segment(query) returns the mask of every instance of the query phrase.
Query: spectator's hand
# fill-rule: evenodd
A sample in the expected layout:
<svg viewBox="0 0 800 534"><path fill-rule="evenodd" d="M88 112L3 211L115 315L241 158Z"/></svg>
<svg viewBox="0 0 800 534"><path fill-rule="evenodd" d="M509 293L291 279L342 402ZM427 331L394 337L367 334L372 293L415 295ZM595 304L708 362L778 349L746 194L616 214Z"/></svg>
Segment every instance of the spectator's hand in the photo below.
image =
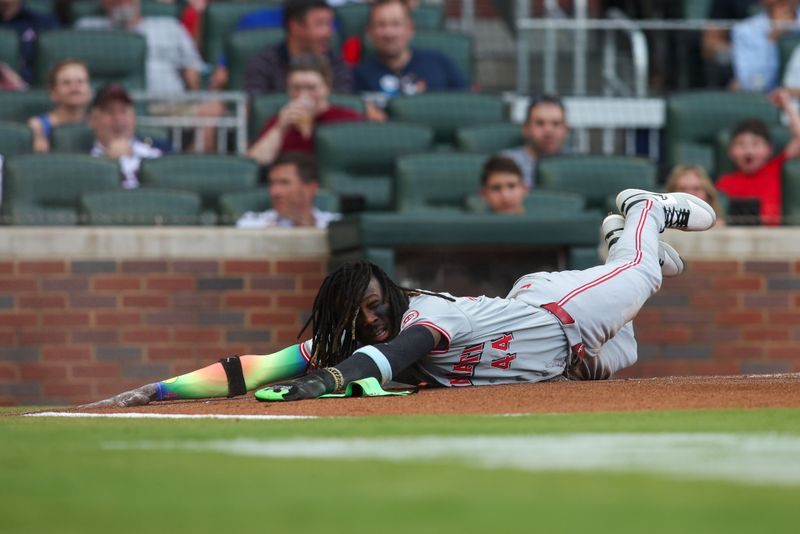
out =
<svg viewBox="0 0 800 534"><path fill-rule="evenodd" d="M106 148L108 158L116 159L124 156L128 156L132 155L132 143L130 139L124 138L113 138Z"/></svg>
<svg viewBox="0 0 800 534"><path fill-rule="evenodd" d="M772 103L781 110L785 110L792 105L792 101L790 93L787 89L783 88L778 88L773 91L769 94L769 98Z"/></svg>
<svg viewBox="0 0 800 534"><path fill-rule="evenodd" d="M229 79L229 73L227 68L221 65L217 65L214 69L210 77L209 84L209 88L212 90L220 90L226 87L228 83Z"/></svg>
<svg viewBox="0 0 800 534"><path fill-rule="evenodd" d="M366 110L366 116L369 121L384 122L388 120L387 114L379 107L375 103L371 102L366 102L365 106Z"/></svg>
<svg viewBox="0 0 800 534"><path fill-rule="evenodd" d="M288 103L279 113L278 124L284 130L291 126L293 126L299 130L304 138L310 138L313 132L313 122L314 118L313 109L304 101L299 98Z"/></svg>

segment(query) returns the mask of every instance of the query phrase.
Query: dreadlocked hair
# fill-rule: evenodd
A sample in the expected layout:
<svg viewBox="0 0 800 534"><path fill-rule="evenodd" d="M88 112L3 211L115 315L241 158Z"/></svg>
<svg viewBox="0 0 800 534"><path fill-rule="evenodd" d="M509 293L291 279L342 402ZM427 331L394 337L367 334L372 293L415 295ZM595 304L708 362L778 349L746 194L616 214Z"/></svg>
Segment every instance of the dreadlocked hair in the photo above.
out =
<svg viewBox="0 0 800 534"><path fill-rule="evenodd" d="M389 311L391 334L399 333L401 319L409 305L409 296L413 294L429 294L452 300L444 295L405 288L398 285L379 267L367 261L358 261L344 264L325 278L315 298L311 314L298 335L298 340L310 325L312 329L313 353L309 365L312 369L334 366L350 356L358 347L359 343L356 337L356 327L361 300L372 278L376 279L380 285Z"/></svg>

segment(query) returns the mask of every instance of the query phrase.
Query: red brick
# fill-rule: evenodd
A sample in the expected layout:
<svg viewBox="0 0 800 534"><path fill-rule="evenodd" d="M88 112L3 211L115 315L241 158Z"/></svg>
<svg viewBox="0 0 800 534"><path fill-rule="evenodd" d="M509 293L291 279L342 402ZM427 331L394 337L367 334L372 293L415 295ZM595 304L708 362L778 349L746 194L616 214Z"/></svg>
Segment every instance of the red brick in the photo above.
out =
<svg viewBox="0 0 800 534"><path fill-rule="evenodd" d="M16 340L16 333L13 331L0 331L0 346L8 346L14 344Z"/></svg>
<svg viewBox="0 0 800 534"><path fill-rule="evenodd" d="M234 308L259 307L266 308L271 307L273 300L271 293L260 293L250 291L252 292L240 293L229 293L224 295L224 303L225 307Z"/></svg>
<svg viewBox="0 0 800 534"><path fill-rule="evenodd" d="M174 341L177 343L219 343L222 339L222 330L212 328L198 329L185 329L176 329L174 332Z"/></svg>
<svg viewBox="0 0 800 534"><path fill-rule="evenodd" d="M66 261L20 261L18 265L18 272L21 274L65 274L67 271Z"/></svg>
<svg viewBox="0 0 800 534"><path fill-rule="evenodd" d="M689 342L691 335L689 328L685 327L664 327L655 329L638 329L636 338L643 343L653 343L657 342L666 343L676 343Z"/></svg>
<svg viewBox="0 0 800 534"><path fill-rule="evenodd" d="M181 260L172 261L172 271L176 273L202 273L206 274L217 273L219 272L219 262L215 261Z"/></svg>
<svg viewBox="0 0 800 534"><path fill-rule="evenodd" d="M742 339L745 341L763 341L767 342L778 341L788 341L790 338L790 334L788 330L784 328L779 328L763 326L764 327L750 328L745 328L742 334Z"/></svg>
<svg viewBox="0 0 800 534"><path fill-rule="evenodd" d="M86 276L66 277L54 277L50 276L42 280L41 284L43 291L66 291L70 292L79 291L87 292L89 289L89 280Z"/></svg>
<svg viewBox="0 0 800 534"><path fill-rule="evenodd" d="M118 329L106 329L93 328L85 330L70 330L70 338L73 343L111 344L115 344L119 342L120 333Z"/></svg>
<svg viewBox="0 0 800 534"><path fill-rule="evenodd" d="M24 309L62 309L66 307L66 299L64 295L34 294L36 295L23 295L18 298L18 307Z"/></svg>
<svg viewBox="0 0 800 534"><path fill-rule="evenodd" d="M699 261L694 261L689 264L689 268L692 273L707 273L716 275L719 274L731 275L740 272L741 263L733 260L729 261L712 261L703 260Z"/></svg>
<svg viewBox="0 0 800 534"><path fill-rule="evenodd" d="M324 280L325 276L303 276L301 282L300 290L312 291L317 292L321 286Z"/></svg>
<svg viewBox="0 0 800 534"><path fill-rule="evenodd" d="M788 274L791 270L792 266L790 262L782 261L746 261L744 264L744 272L747 273L772 274Z"/></svg>
<svg viewBox="0 0 800 534"><path fill-rule="evenodd" d="M14 274L15 262L11 261L0 261L0 275Z"/></svg>
<svg viewBox="0 0 800 534"><path fill-rule="evenodd" d="M95 321L98 326L110 326L141 325L142 321L141 314L133 312L97 312L95 316Z"/></svg>
<svg viewBox="0 0 800 534"><path fill-rule="evenodd" d="M38 287L36 279L12 277L14 278L0 278L0 292L15 292L36 291Z"/></svg>
<svg viewBox="0 0 800 534"><path fill-rule="evenodd" d="M273 330L272 342L281 345L289 345L298 343L297 335L299 328L297 329L277 329Z"/></svg>
<svg viewBox="0 0 800 534"><path fill-rule="evenodd" d="M18 406L19 404L20 403L16 399L9 396L0 396L0 406L9 407L14 406Z"/></svg>
<svg viewBox="0 0 800 534"><path fill-rule="evenodd" d="M268 261L258 261L234 260L232 261L225 261L223 265L223 272L226 274L239 274L243 273L250 274L268 274L272 272L272 262Z"/></svg>
<svg viewBox="0 0 800 534"><path fill-rule="evenodd" d="M138 277L97 275L93 279L92 283L93 287L96 291L114 291L137 290L141 289L141 279Z"/></svg>
<svg viewBox="0 0 800 534"><path fill-rule="evenodd" d="M100 398L107 398L122 392L140 387L142 384L141 380L123 380L112 380L96 382L95 385L96 394L93 400L97 400Z"/></svg>
<svg viewBox="0 0 800 534"><path fill-rule="evenodd" d="M763 321L763 314L759 311L733 311L731 312L722 312L717 315L717 322L720 324L731 324L746 325L761 324Z"/></svg>
<svg viewBox="0 0 800 534"><path fill-rule="evenodd" d="M170 329L147 328L145 329L127 329L122 332L122 343L149 343L170 342L172 338Z"/></svg>
<svg viewBox="0 0 800 534"><path fill-rule="evenodd" d="M222 300L220 293L197 294L199 293L174 294L171 299L173 307L180 310L188 309L193 310L203 310L216 309L220 308Z"/></svg>
<svg viewBox="0 0 800 534"><path fill-rule="evenodd" d="M690 305L692 308L707 309L720 309L724 310L738 307L739 300L737 295L717 292L697 292L690 295Z"/></svg>
<svg viewBox="0 0 800 534"><path fill-rule="evenodd" d="M168 305L168 296L165 294L144 294L140 295L124 295L122 299L122 307L145 308L166 308Z"/></svg>
<svg viewBox="0 0 800 534"><path fill-rule="evenodd" d="M797 344L781 344L776 346L774 345L767 346L765 352L765 358L771 360L779 360L783 359L792 360L796 360L797 350Z"/></svg>
<svg viewBox="0 0 800 534"><path fill-rule="evenodd" d="M146 290L185 291L196 289L196 279L191 276L155 276L147 279L146 284Z"/></svg>
<svg viewBox="0 0 800 534"><path fill-rule="evenodd" d="M42 359L45 361L88 361L92 359L92 349L88 346L45 346L42 350Z"/></svg>
<svg viewBox="0 0 800 534"><path fill-rule="evenodd" d="M167 271L168 267L167 262L163 261L143 260L126 260L121 263L121 270L125 273L163 273Z"/></svg>
<svg viewBox="0 0 800 534"><path fill-rule="evenodd" d="M66 380L67 376L67 366L62 364L24 364L20 364L21 378L24 380Z"/></svg>
<svg viewBox="0 0 800 534"><path fill-rule="evenodd" d="M782 325L795 325L800 324L800 311L796 312L782 311L769 311L767 314L767 321L769 324Z"/></svg>
<svg viewBox="0 0 800 534"><path fill-rule="evenodd" d="M91 386L88 384L62 383L55 383L45 384L43 388L43 395L46 397L55 397L68 399L72 402L79 402L82 400L88 400L91 395Z"/></svg>
<svg viewBox="0 0 800 534"><path fill-rule="evenodd" d="M766 286L764 278L757 276L719 276L712 279L712 287L718 289L749 290L763 290Z"/></svg>
<svg viewBox="0 0 800 534"><path fill-rule="evenodd" d="M38 322L38 315L33 313L15 312L10 313L4 312L0 312L0 327L14 327L14 328L30 326L36 326Z"/></svg>
<svg viewBox="0 0 800 534"><path fill-rule="evenodd" d="M52 344L62 344L66 343L67 337L67 332L64 330L58 330L50 328L52 329L40 330L23 330L18 332L19 344L23 346L29 345Z"/></svg>
<svg viewBox="0 0 800 534"><path fill-rule="evenodd" d="M714 346L713 356L714 360L720 360L724 361L732 359L756 359L763 358L766 352L763 343L750 344L734 343L719 343Z"/></svg>
<svg viewBox="0 0 800 534"><path fill-rule="evenodd" d="M298 273L325 274L325 262L321 260L308 260L304 261L288 260L284 260L276 262L276 273L288 273L293 274Z"/></svg>
<svg viewBox="0 0 800 534"><path fill-rule="evenodd" d="M119 376L120 372L119 364L103 363L94 363L96 364L77 365L71 366L71 375L75 378L113 378Z"/></svg>
<svg viewBox="0 0 800 534"><path fill-rule="evenodd" d="M20 372L18 365L4 362L0 362L0 381L4 381L19 380Z"/></svg>
<svg viewBox="0 0 800 534"><path fill-rule="evenodd" d="M190 347L178 347L171 346L167 347L148 347L146 350L148 361L167 361L193 358L194 354L194 349Z"/></svg>
<svg viewBox="0 0 800 534"><path fill-rule="evenodd" d="M277 305L281 309L287 308L292 309L311 310L314 300L314 295L304 296L283 295L278 297Z"/></svg>
<svg viewBox="0 0 800 534"><path fill-rule="evenodd" d="M653 325L661 325L661 311L646 308L642 309L636 317L635 322L636 326Z"/></svg>
<svg viewBox="0 0 800 534"><path fill-rule="evenodd" d="M291 325L299 324L298 314L289 312L284 313L274 312L268 313L252 313L250 316L250 325L255 326Z"/></svg>
<svg viewBox="0 0 800 534"><path fill-rule="evenodd" d="M67 327L82 326L89 326L90 322L90 314L87 312L65 312L61 313L46 313L42 315L42 326L63 326Z"/></svg>
<svg viewBox="0 0 800 534"><path fill-rule="evenodd" d="M198 346L193 348L194 357L198 363L199 362L198 366L206 366L216 362L222 357L233 354L237 354L236 347L235 345L227 345L225 346Z"/></svg>
<svg viewBox="0 0 800 534"><path fill-rule="evenodd" d="M111 308L115 308L117 304L117 295L100 295L92 293L88 294L74 294L70 295L70 305L74 308L88 309Z"/></svg>

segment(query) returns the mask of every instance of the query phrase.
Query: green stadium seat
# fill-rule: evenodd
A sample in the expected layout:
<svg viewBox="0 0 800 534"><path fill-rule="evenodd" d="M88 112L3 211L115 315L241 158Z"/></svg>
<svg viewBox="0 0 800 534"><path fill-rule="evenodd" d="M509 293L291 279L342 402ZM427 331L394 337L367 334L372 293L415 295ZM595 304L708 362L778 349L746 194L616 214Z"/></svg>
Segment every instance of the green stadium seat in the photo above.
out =
<svg viewBox="0 0 800 534"><path fill-rule="evenodd" d="M251 143L256 140L263 127L270 118L277 114L281 107L285 105L288 101L288 96L284 94L267 94L265 95L257 95L252 98L250 104L250 110L248 122L248 138ZM332 94L329 99L333 105L339 106L351 109L362 114L367 113L363 99L359 95L343 94Z"/></svg>
<svg viewBox="0 0 800 534"><path fill-rule="evenodd" d="M668 168L678 164L692 163L702 165L714 164L714 148L717 134L722 130L730 129L742 120L755 117L760 118L770 125L778 124L778 111L763 94L722 91L675 93L667 100L666 121L666 161ZM717 170L707 167L710 175L715 175Z"/></svg>
<svg viewBox="0 0 800 534"><path fill-rule="evenodd" d="M457 148L462 151L494 154L504 149L517 147L522 145L524 141L520 125L509 122L498 122L496 123L480 124L457 128L455 135Z"/></svg>
<svg viewBox="0 0 800 534"><path fill-rule="evenodd" d="M183 2L166 2L158 0L141 0L141 12L143 16L151 17L164 16L168 17L179 18L183 6ZM88 17L105 16L101 3L95 0L78 0L71 3L72 18L76 21L83 17ZM53 0L37 0L37 3L45 5L48 3L53 4ZM30 4L30 0L26 0L26 4Z"/></svg>
<svg viewBox="0 0 800 534"><path fill-rule="evenodd" d="M786 163L783 168L783 213L785 225L800 225L800 160L791 160Z"/></svg>
<svg viewBox="0 0 800 534"><path fill-rule="evenodd" d="M255 161L237 156L211 155L173 155L142 161L139 177L143 186L190 191L200 194L204 210L220 214L219 198L222 194L255 188L258 181L258 166Z"/></svg>
<svg viewBox="0 0 800 534"><path fill-rule="evenodd" d="M0 29L0 63L5 63L18 73L20 66L20 53L18 36L14 30L8 29Z"/></svg>
<svg viewBox="0 0 800 534"><path fill-rule="evenodd" d="M35 78L40 85L45 85L49 71L58 61L68 58L77 58L87 63L93 85L99 85L113 81L119 82L130 90L145 88L145 62L147 51L145 38L141 35L132 32L117 30L68 30L43 33L37 40Z"/></svg>
<svg viewBox="0 0 800 534"><path fill-rule="evenodd" d="M586 199L580 194L535 189L523 200L527 216L541 216L545 218L563 217L567 218L578 212L585 211ZM466 206L467 211L475 213L489 213L489 208L479 195L472 195L467 199Z"/></svg>
<svg viewBox="0 0 800 534"><path fill-rule="evenodd" d="M394 208L394 183L393 178L395 159L402 155L425 152L430 149L433 136L432 130L425 126L416 124L364 122L328 125L319 128L316 133L316 153L320 166L322 186L339 194L363 195L368 210L388 210Z"/></svg>
<svg viewBox="0 0 800 534"><path fill-rule="evenodd" d="M202 35L202 54L206 61L215 64L219 59L225 48L226 38L233 33L240 18L244 15L279 3L280 2L253 2L234 1L230 2L210 2L204 12Z"/></svg>
<svg viewBox="0 0 800 534"><path fill-rule="evenodd" d="M455 153L430 153L403 156L396 159L397 207L398 212L440 211L464 211L466 199L480 189L480 180L481 170L488 156L477 154Z"/></svg>
<svg viewBox="0 0 800 534"><path fill-rule="evenodd" d="M86 122L55 127L52 132L51 137L51 151L59 153L89 153L94 143L94 133ZM136 132L137 136L143 139L151 138L166 143L168 138L168 134L164 128L154 127L138 127Z"/></svg>
<svg viewBox="0 0 800 534"><path fill-rule="evenodd" d="M77 223L80 198L85 193L100 191L115 190L120 188L120 172L116 162L86 155L60 154L30 155L11 157L4 165L2 214L6 221L18 225L73 225Z"/></svg>
<svg viewBox="0 0 800 534"><path fill-rule="evenodd" d="M228 64L229 78L229 89L234 90L244 90L247 64L251 58L264 48L277 44L285 38L285 31L280 28L268 28L233 32L226 41L225 47Z"/></svg>
<svg viewBox="0 0 800 534"><path fill-rule="evenodd" d="M219 200L221 219L221 224L236 224L237 220L246 212L262 212L272 208L268 187L261 187L253 190L223 194ZM323 211L338 212L340 207L338 195L320 188L314 198L314 206Z"/></svg>
<svg viewBox="0 0 800 534"><path fill-rule="evenodd" d="M572 193L581 195L586 198L587 208L605 210L607 209L608 198L627 188L654 189L656 182L656 166L651 162L641 158L606 156L567 156L546 158L539 162L537 178L537 189Z"/></svg>
<svg viewBox="0 0 800 534"><path fill-rule="evenodd" d="M27 123L28 119L34 116L48 111L52 108L52 104L45 90L32 89L24 91L0 91L0 120Z"/></svg>
<svg viewBox="0 0 800 534"><path fill-rule="evenodd" d="M197 193L162 189L139 188L132 190L117 190L83 194L80 201L81 223L89 225L122 225L129 226L152 225L197 225L200 221L202 199Z"/></svg>
<svg viewBox="0 0 800 534"><path fill-rule="evenodd" d="M13 122L0 121L0 156L7 158L22 154L30 154L33 150L33 134L30 128L25 125Z"/></svg>
<svg viewBox="0 0 800 534"><path fill-rule="evenodd" d="M800 34L789 32L780 37L778 42L780 69L780 76L782 80L786 67L794 51L800 44Z"/></svg>
<svg viewBox="0 0 800 534"><path fill-rule="evenodd" d="M461 127L501 121L505 119L504 104L500 98L496 96L471 93L447 92L433 92L410 96L404 96L393 98L388 102L387 113L392 120L425 124L433 128L435 135L435 143L453 145L456 141L456 130Z"/></svg>

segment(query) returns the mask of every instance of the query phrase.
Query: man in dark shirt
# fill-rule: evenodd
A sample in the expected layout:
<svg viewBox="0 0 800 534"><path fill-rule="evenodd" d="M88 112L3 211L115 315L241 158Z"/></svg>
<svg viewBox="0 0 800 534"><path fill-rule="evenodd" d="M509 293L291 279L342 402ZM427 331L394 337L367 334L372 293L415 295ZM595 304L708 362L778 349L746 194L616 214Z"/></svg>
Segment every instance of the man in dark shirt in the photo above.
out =
<svg viewBox="0 0 800 534"><path fill-rule="evenodd" d="M413 21L408 5L401 0L377 0L372 6L366 34L374 47L374 54L361 61L354 70L354 91L361 93L379 93L384 97L392 97L398 95L411 95L429 91L467 90L468 83L464 76L450 59L438 51L413 48L409 45L414 35ZM382 120L382 112L372 105L368 108L370 119Z"/></svg>
<svg viewBox="0 0 800 534"><path fill-rule="evenodd" d="M280 44L266 48L251 59L247 66L245 77L245 89L251 93L265 93L284 92L286 88L286 80L290 57L303 53L321 54L326 56L333 72L333 92L350 93L352 85L352 77L349 68L344 62L339 54L332 50L330 45L333 32L334 13L324 0L287 0L284 6L284 28L286 32L286 40Z"/></svg>
<svg viewBox="0 0 800 534"><path fill-rule="evenodd" d="M36 13L23 5L22 0L0 0L0 28L12 29L18 34L20 46L22 65L19 73L28 84L33 82L33 66L36 40L41 32L47 31L59 28L59 24L54 18Z"/></svg>

